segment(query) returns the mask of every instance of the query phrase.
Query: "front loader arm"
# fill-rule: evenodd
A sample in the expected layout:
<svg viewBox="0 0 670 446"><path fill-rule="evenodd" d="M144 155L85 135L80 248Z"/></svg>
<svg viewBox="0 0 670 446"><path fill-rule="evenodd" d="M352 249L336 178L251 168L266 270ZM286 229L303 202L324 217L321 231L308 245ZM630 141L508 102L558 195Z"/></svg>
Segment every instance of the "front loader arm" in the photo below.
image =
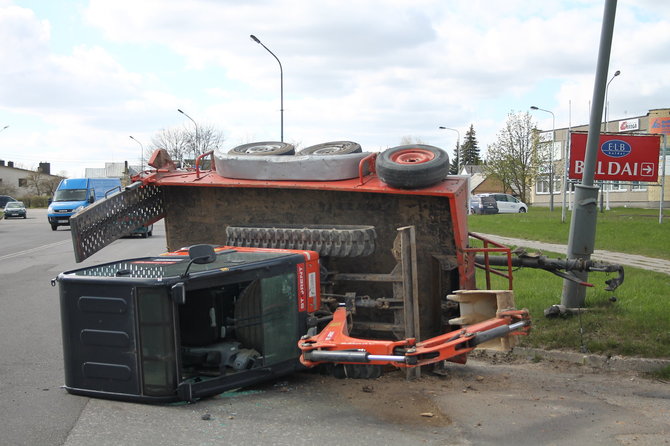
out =
<svg viewBox="0 0 670 446"><path fill-rule="evenodd" d="M298 346L302 352L300 362L309 368L322 363L347 363L351 364L392 365L399 368L417 367L446 360L464 363L466 354L473 350L476 346L486 341L508 335L526 335L530 330L530 318L527 310L512 310L500 312L497 317L419 342L412 338L399 341L368 340L353 338L348 335L347 314L345 307L340 307L335 311L332 321L317 335L304 337L299 341Z"/></svg>

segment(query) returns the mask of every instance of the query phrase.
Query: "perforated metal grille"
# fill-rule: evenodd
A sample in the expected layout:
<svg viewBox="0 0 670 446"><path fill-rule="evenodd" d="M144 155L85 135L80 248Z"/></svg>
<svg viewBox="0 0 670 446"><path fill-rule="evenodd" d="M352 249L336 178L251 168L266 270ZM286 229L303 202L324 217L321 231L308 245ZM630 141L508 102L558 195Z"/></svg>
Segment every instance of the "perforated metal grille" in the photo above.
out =
<svg viewBox="0 0 670 446"><path fill-rule="evenodd" d="M76 261L81 262L93 254L121 237L129 235L137 228L151 224L163 217L165 213L161 188L153 185L143 185L136 183L122 192L95 203L76 214L70 220L71 232Z"/></svg>
<svg viewBox="0 0 670 446"><path fill-rule="evenodd" d="M188 262L187 259L171 260L155 259L155 264L150 261L125 261L116 263L97 266L79 270L73 273L79 276L106 277L118 277L141 278L160 279L171 276L176 276L185 270L185 266Z"/></svg>

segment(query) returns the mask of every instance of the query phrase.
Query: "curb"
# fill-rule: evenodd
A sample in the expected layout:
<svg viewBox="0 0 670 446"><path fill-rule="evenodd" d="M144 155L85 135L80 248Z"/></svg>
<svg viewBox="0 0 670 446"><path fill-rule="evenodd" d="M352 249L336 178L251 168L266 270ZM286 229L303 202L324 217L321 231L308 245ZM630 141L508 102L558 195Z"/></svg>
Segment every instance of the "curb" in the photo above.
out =
<svg viewBox="0 0 670 446"><path fill-rule="evenodd" d="M670 359L661 359L637 358L618 356L610 356L591 354L586 354L575 352L570 352L520 347L516 347L508 352L490 349L481 349L475 350L483 356L490 357L495 357L509 355L531 360L545 359L553 361L559 361L571 363L577 365L586 366L603 370L617 372L637 372L648 373L657 371L665 367L670 367Z"/></svg>

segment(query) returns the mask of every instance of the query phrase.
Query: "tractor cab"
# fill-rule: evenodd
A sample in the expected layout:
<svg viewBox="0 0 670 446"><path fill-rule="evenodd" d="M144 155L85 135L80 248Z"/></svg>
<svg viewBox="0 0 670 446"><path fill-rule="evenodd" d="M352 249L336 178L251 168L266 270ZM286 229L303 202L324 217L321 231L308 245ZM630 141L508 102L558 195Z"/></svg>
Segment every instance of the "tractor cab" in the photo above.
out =
<svg viewBox="0 0 670 446"><path fill-rule="evenodd" d="M65 370L65 388L72 393L93 396L150 402L181 400L192 401L202 397L288 373L300 368L297 340L307 332L307 313L318 307L318 255L314 252L197 245L188 250L181 250L158 256L119 261L66 272L59 275Z"/></svg>

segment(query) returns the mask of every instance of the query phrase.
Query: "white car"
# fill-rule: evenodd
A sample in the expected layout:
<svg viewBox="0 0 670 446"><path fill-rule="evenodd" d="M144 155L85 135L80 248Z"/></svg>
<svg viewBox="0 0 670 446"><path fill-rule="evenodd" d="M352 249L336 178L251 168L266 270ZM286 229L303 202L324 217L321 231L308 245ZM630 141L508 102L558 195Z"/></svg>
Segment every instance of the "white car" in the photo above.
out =
<svg viewBox="0 0 670 446"><path fill-rule="evenodd" d="M494 198L497 204L499 213L526 213L528 210L528 206L512 195L500 193L492 193L488 194L480 194L477 196L489 196Z"/></svg>

